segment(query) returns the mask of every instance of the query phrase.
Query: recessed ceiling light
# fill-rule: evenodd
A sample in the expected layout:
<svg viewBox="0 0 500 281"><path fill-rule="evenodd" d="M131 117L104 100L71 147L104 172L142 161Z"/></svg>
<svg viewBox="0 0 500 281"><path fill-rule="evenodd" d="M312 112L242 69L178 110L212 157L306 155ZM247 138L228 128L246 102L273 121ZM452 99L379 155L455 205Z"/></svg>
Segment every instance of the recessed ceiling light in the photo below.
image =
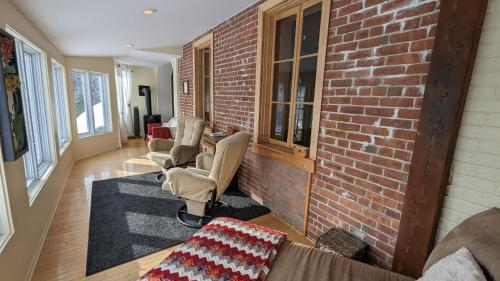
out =
<svg viewBox="0 0 500 281"><path fill-rule="evenodd" d="M157 11L157 9L151 8L146 8L148 9L144 9L142 12L142 14L147 16L155 14Z"/></svg>
<svg viewBox="0 0 500 281"><path fill-rule="evenodd" d="M132 43L130 43L122 45L126 48L132 48L136 45Z"/></svg>

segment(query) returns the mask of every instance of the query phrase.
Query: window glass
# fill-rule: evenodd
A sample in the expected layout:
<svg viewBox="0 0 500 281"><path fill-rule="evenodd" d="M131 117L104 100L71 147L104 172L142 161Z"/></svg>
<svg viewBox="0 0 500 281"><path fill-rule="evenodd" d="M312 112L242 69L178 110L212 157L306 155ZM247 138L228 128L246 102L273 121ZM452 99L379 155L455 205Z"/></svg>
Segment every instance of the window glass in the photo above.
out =
<svg viewBox="0 0 500 281"><path fill-rule="evenodd" d="M106 74L74 70L72 73L73 83L73 91L76 115L77 131L80 136L87 136L111 131L110 114L108 98L108 80Z"/></svg>
<svg viewBox="0 0 500 281"><path fill-rule="evenodd" d="M321 4L319 3L304 10L303 17L301 44L301 56L316 53L318 52L319 35L320 31L321 19Z"/></svg>
<svg viewBox="0 0 500 281"><path fill-rule="evenodd" d="M300 63L299 72L299 76L296 101L299 102L314 102L315 87L316 75L317 61L317 57L315 56L313 57L301 59Z"/></svg>
<svg viewBox="0 0 500 281"><path fill-rule="evenodd" d="M276 22L275 53L275 60L278 61L286 59L291 59L294 55L295 46L296 14L288 17L281 19Z"/></svg>
<svg viewBox="0 0 500 281"><path fill-rule="evenodd" d="M57 63L53 62L53 87L55 103L55 109L57 121L56 124L57 128L58 138L59 151L61 152L68 146L71 139L71 135L69 127L69 121L67 107L67 102L64 78L64 68Z"/></svg>
<svg viewBox="0 0 500 281"><path fill-rule="evenodd" d="M274 69L273 97L273 101L282 101L286 102L290 101L291 94L293 63L291 62L284 62L275 64Z"/></svg>
<svg viewBox="0 0 500 281"><path fill-rule="evenodd" d="M273 139L285 142L287 142L288 138L289 111L290 107L288 104L282 104L276 103L272 105L271 131L271 135L269 136Z"/></svg>
<svg viewBox="0 0 500 281"><path fill-rule="evenodd" d="M316 73L317 67L319 38L321 25L321 16L322 2L309 7L301 4L297 7L293 7L288 11L282 11L288 13L293 12L295 13L284 18L279 18L275 21L274 48L272 87L270 97L270 121L266 120L270 124L268 137L281 145L291 148L298 146L309 147L311 143L312 120L313 116L316 86ZM300 40L295 40L296 28L298 36ZM290 130L290 138L288 135Z"/></svg>
<svg viewBox="0 0 500 281"><path fill-rule="evenodd" d="M44 177L55 162L53 151L49 126L49 111L47 107L47 102L48 94L45 87L44 72L42 61L44 58L40 52L31 47L26 43L20 40L16 40L16 46L18 53L18 60L21 77L23 103L25 115L25 121L29 146L28 152L23 155L26 180L29 195L32 198Z"/></svg>
<svg viewBox="0 0 500 281"><path fill-rule="evenodd" d="M294 144L295 144L307 147L311 144L310 143L312 125L313 105L311 104L297 104L296 106L294 128Z"/></svg>
<svg viewBox="0 0 500 281"><path fill-rule="evenodd" d="M204 106L203 104L204 110L204 120L207 122L211 122L211 113L210 115L211 107L211 84L210 86L211 80L211 75L210 68L211 70L210 61L210 48L209 50L208 48L203 50L203 58L202 56L203 62L203 96Z"/></svg>
<svg viewBox="0 0 500 281"><path fill-rule="evenodd" d="M85 85L85 74L78 72L72 72L73 85L73 89L76 117L77 131L79 135L87 134L90 133L90 127L89 129L87 110L86 106Z"/></svg>
<svg viewBox="0 0 500 281"><path fill-rule="evenodd" d="M102 74L89 74L91 103L93 113L94 127L96 132L104 132L108 130L107 125L108 124L106 116L107 116L106 111L105 97L104 78Z"/></svg>

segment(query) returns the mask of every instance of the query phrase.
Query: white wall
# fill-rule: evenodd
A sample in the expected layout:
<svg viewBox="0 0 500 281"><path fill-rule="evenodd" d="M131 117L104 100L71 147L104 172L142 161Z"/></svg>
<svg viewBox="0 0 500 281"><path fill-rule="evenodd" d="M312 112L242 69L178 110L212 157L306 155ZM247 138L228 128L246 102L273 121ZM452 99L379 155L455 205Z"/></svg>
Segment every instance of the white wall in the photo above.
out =
<svg viewBox="0 0 500 281"><path fill-rule="evenodd" d="M500 0L490 0L482 34L477 58L465 109L458 141L456 147L447 196L445 200L440 224L438 228L437 239L441 240L454 226L472 215L492 207L500 207Z"/></svg>
<svg viewBox="0 0 500 281"><path fill-rule="evenodd" d="M24 280L33 270L57 205L68 175L74 162L73 152L75 147L73 142L66 150L62 156L58 156L57 164L31 206L29 204L25 178L23 158L16 161L0 163L5 169L5 177L14 228L15 232L3 250L0 254L0 280ZM0 23L9 25L33 43L46 52L49 65L52 58L65 65L65 59L62 53L32 24L30 20L9 1L5 0L0 0ZM53 107L53 94L50 92L50 99ZM49 66L49 74L51 79L52 71ZM49 81L50 89L53 85Z"/></svg>
<svg viewBox="0 0 500 281"><path fill-rule="evenodd" d="M154 68L149 68L134 66L130 67L133 71L132 78L131 108L133 115L133 109L136 105L139 109L139 113L140 135L144 138L143 115L147 114L146 104L144 96L139 96L138 87L139 85L143 85L150 86L151 91L152 111L153 114L159 114L158 108L157 81L156 76L158 71Z"/></svg>

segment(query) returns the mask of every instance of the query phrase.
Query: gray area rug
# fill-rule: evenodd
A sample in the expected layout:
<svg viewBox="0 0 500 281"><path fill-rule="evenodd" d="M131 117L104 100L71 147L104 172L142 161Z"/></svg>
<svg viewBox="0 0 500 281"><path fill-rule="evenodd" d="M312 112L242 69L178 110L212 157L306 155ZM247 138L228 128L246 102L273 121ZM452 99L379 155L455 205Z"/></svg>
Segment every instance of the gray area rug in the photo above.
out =
<svg viewBox="0 0 500 281"><path fill-rule="evenodd" d="M93 182L92 193L86 275L88 276L121 264L162 250L181 243L188 237L198 230L185 226L178 222L176 218L177 210L183 205L184 201L161 189L161 184L155 181L156 173L149 173L148 174L97 181ZM220 199L233 207L231 217L247 220L269 213L269 209L256 202L240 191L236 190L229 190Z"/></svg>

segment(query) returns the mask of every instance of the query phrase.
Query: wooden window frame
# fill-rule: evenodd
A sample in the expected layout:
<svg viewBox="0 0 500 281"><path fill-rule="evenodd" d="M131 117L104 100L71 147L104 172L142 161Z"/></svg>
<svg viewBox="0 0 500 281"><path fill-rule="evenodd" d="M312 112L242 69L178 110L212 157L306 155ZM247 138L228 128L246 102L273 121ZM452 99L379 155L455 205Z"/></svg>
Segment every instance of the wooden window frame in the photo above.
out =
<svg viewBox="0 0 500 281"><path fill-rule="evenodd" d="M300 146L294 145L290 138L290 134L294 131L289 129L289 141L285 147L280 141L268 139L269 130L271 121L271 110L270 112L272 89L272 76L274 60L274 36L275 22L277 18L281 18L298 12L301 19L299 4L307 8L316 4L322 3L321 21L317 57L316 77L313 107L313 113L311 133L311 141L307 157L297 156L307 160L316 160L318 140L325 64L331 0L269 0L262 4L258 8L258 29L256 75L255 104L254 125L255 125L253 146L258 148L253 149L254 152L268 151L271 149L277 153L294 154L293 147L304 148ZM293 125L295 116L295 108L290 108L290 114L289 127ZM295 54L293 59L299 62L300 56L300 48L295 48ZM300 65L295 65L293 72L293 79L295 79ZM301 33L300 25L297 25L296 32L296 36ZM292 96L296 94L292 88ZM287 160L290 157L280 157Z"/></svg>
<svg viewBox="0 0 500 281"><path fill-rule="evenodd" d="M204 98L202 89L204 88L203 81L203 72L202 53L204 49L209 48L210 52L210 100L211 98L210 107L210 120L207 124L208 127L213 128L214 126L214 95L213 88L214 90L213 80L214 82L213 61L214 52L213 43L213 33L210 33L195 41L192 46L193 52L192 56L193 64L193 116L198 117L204 119Z"/></svg>

